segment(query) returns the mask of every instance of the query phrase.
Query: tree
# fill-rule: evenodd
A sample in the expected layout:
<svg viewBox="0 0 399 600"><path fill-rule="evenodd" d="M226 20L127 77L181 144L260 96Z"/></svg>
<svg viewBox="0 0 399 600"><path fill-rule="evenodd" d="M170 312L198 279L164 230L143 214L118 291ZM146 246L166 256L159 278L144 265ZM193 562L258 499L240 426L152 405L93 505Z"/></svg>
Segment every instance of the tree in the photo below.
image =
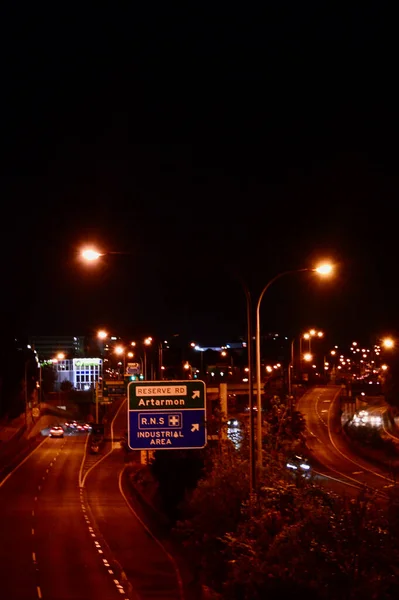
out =
<svg viewBox="0 0 399 600"><path fill-rule="evenodd" d="M267 435L265 438L265 442L268 447L276 450L280 450L284 449L288 451L302 441L302 437L306 426L303 414L292 408L288 398L281 399L280 397L275 395L269 400L264 419L267 431Z"/></svg>
<svg viewBox="0 0 399 600"><path fill-rule="evenodd" d="M192 494L186 498L181 508L182 517L176 525L174 532L194 564L198 565L198 574L203 583L228 600L259 600L264 598L295 597L300 594L309 599L332 600L351 599L396 598L399 591L399 507L393 503L384 506L368 493L361 491L356 499L341 498L307 480L295 482L289 477L283 463L278 469L270 459L266 461L264 472L255 498L249 499L248 462L240 452L232 451L232 446L225 443L213 451L213 460Z"/></svg>

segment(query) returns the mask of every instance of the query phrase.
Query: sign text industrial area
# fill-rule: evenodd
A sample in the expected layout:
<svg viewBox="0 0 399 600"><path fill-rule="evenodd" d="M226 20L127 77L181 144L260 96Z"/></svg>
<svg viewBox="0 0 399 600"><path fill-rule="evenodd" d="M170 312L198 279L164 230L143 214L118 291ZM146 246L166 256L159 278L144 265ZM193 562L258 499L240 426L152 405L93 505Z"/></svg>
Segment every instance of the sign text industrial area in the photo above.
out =
<svg viewBox="0 0 399 600"><path fill-rule="evenodd" d="M206 414L205 403L206 397L205 383L201 381L196 381L148 382L130 382L128 388L128 436L130 448L134 450L175 449L184 449L201 448L206 445Z"/></svg>

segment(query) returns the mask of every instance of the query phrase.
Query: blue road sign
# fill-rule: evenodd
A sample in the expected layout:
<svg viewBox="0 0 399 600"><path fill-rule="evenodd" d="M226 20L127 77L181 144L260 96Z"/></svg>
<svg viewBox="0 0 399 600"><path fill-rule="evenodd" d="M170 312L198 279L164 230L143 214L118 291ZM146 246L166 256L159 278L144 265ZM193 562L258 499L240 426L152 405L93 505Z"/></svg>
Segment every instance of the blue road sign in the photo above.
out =
<svg viewBox="0 0 399 600"><path fill-rule="evenodd" d="M128 445L133 450L186 449L203 448L207 442L206 428L205 383L198 380L190 381L134 381L129 383L128 390Z"/></svg>

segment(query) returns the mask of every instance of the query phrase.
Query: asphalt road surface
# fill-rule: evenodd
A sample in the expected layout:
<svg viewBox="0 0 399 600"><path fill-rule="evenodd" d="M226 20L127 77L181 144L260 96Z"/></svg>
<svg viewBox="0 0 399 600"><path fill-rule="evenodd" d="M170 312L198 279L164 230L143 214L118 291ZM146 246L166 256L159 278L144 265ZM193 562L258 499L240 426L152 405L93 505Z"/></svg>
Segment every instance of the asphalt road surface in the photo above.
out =
<svg viewBox="0 0 399 600"><path fill-rule="evenodd" d="M389 472L389 466L385 469L375 466L363 458L359 457L347 443L341 432L340 428L338 411L339 407L339 395L342 389L338 386L315 387L308 392L298 401L297 408L305 415L306 425L307 446L317 462L314 471L317 478L335 492L350 496L357 496L360 490L366 488L376 490L381 497L385 497L387 492L394 484Z"/></svg>
<svg viewBox="0 0 399 600"><path fill-rule="evenodd" d="M150 598L185 600L179 570L167 547L167 543L154 536L136 509L128 502L127 492L123 488L124 455L117 441L109 442L105 452L85 469L84 464L87 448L87 434L45 439L19 466L0 482L0 597L6 600L65 600L69 599L80 600L137 600ZM126 429L126 402L113 422L114 436L119 430Z"/></svg>

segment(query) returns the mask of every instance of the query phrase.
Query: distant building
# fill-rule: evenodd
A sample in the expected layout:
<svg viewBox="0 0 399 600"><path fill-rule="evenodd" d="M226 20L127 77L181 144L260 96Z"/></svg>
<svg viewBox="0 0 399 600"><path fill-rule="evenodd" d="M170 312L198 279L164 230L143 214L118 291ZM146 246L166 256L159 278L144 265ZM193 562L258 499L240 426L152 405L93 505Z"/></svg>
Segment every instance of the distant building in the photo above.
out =
<svg viewBox="0 0 399 600"><path fill-rule="evenodd" d="M56 357L58 353L62 352L68 357L83 357L85 348L85 340L84 336L31 336L29 342L33 350L36 350L39 360L39 361L48 360Z"/></svg>
<svg viewBox="0 0 399 600"><path fill-rule="evenodd" d="M57 374L56 387L58 390L62 382L66 380L70 382L75 390L86 390L93 389L102 376L102 359L98 358L75 358L73 359L58 360L53 366Z"/></svg>

